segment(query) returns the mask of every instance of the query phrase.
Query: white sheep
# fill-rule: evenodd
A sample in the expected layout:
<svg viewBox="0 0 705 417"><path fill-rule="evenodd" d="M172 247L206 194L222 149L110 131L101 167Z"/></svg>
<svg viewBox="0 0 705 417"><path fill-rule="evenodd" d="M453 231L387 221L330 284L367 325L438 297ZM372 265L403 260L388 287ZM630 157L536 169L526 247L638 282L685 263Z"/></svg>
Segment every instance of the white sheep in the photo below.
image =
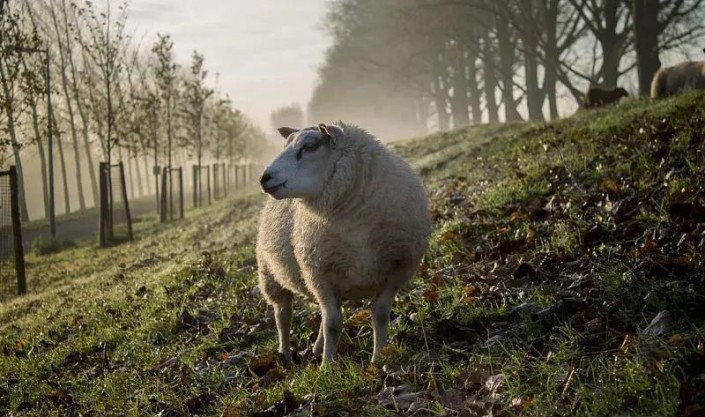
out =
<svg viewBox="0 0 705 417"><path fill-rule="evenodd" d="M651 86L651 99L657 99L691 90L701 90L705 89L705 61L686 61L674 66L660 68L654 75Z"/></svg>
<svg viewBox="0 0 705 417"><path fill-rule="evenodd" d="M406 162L361 128L339 122L333 125L321 125L300 130L282 127L278 131L287 139L285 149L264 171L260 179L262 190L271 196L262 210L257 241L257 256L260 289L274 309L279 339L279 351L288 363L291 359L290 338L293 293L304 295L319 305L322 319L314 349L315 354L323 354L323 364L333 362L343 325L341 300L372 298L372 320L374 336L373 363L381 361L381 350L386 342L392 302L399 289L413 278L426 250L431 228L427 197L419 177Z"/></svg>

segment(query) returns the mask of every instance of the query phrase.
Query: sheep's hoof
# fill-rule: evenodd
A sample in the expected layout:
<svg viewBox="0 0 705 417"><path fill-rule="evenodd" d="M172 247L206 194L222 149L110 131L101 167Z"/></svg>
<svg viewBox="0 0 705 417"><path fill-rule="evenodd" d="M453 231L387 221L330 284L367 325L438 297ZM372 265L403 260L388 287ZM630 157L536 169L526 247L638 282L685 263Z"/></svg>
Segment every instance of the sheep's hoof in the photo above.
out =
<svg viewBox="0 0 705 417"><path fill-rule="evenodd" d="M283 366L287 369L291 368L292 362L292 355L290 351L288 354L279 351L278 355L281 362Z"/></svg>
<svg viewBox="0 0 705 417"><path fill-rule="evenodd" d="M371 364L377 367L379 367L383 366L385 362L382 356L380 355L378 356L373 356L371 360Z"/></svg>
<svg viewBox="0 0 705 417"><path fill-rule="evenodd" d="M325 371L332 370L335 364L333 361L324 359L321 363L319 367L319 368L321 371Z"/></svg>

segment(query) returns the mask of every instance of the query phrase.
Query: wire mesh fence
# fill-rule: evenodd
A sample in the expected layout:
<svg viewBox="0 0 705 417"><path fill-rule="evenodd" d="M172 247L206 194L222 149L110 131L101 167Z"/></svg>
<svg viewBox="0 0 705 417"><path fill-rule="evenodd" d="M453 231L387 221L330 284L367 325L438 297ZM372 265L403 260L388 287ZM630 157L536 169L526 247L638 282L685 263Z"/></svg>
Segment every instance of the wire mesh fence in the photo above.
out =
<svg viewBox="0 0 705 417"><path fill-rule="evenodd" d="M23 294L27 291L24 272L24 255L22 245L19 205L17 199L18 193L15 167L11 166L10 170L0 172L0 301L6 300L17 294Z"/></svg>
<svg viewBox="0 0 705 417"><path fill-rule="evenodd" d="M162 183L160 199L160 221L163 222L177 218L184 219L184 199L183 172L182 168L174 168L164 167L162 171Z"/></svg>
<svg viewBox="0 0 705 417"><path fill-rule="evenodd" d="M133 238L132 225L129 208L123 162L111 165L102 161L99 168L100 174L100 218L99 239L101 247Z"/></svg>
<svg viewBox="0 0 705 417"><path fill-rule="evenodd" d="M211 193L210 170L210 166L206 165L193 165L193 207L201 207L205 198L209 206L211 203Z"/></svg>

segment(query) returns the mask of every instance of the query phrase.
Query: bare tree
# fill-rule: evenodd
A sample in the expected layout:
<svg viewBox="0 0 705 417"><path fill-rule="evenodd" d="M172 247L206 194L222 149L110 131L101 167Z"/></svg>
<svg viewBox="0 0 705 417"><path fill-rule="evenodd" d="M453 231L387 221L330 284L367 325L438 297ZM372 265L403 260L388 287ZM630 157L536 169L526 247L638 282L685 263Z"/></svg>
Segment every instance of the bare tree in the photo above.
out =
<svg viewBox="0 0 705 417"><path fill-rule="evenodd" d="M152 66L153 74L161 103L161 108L165 113L167 124L166 134L167 156L167 165L171 168L172 162L172 149L173 125L172 116L174 103L176 84L176 66L173 55L173 42L171 38L168 34L158 34L158 39L151 49L154 59Z"/></svg>
<svg viewBox="0 0 705 417"><path fill-rule="evenodd" d="M196 148L197 156L197 163L199 167L202 165L203 147L203 125L205 104L209 97L213 94L213 90L205 87L205 79L208 73L204 68L204 56L196 51L193 51L189 76L184 82L184 98L181 110L184 114L188 122L187 128L189 132L189 136L193 138L192 145Z"/></svg>
<svg viewBox="0 0 705 417"><path fill-rule="evenodd" d="M104 11L97 11L95 5L91 2L86 2L85 7L78 10L81 23L86 29L86 40L82 37L77 38L82 42L83 51L96 70L97 79L94 87L104 95L104 108L94 112L94 118L99 119L106 118L105 137L102 138L102 146L107 162L111 164L112 151L117 139L114 135L115 131L116 108L114 98L120 75L124 68L124 64L120 59L123 54L121 50L126 45L125 25L127 14L127 8L125 2L117 7L117 15L114 19L110 0L106 0L106 7Z"/></svg>
<svg viewBox="0 0 705 417"><path fill-rule="evenodd" d="M10 140L0 143L4 154L10 146L17 172L19 191L19 203L22 221L28 221L29 217L26 201L23 168L20 151L24 145L19 139L17 132L17 121L27 109L27 103L23 98L21 90L25 90L26 94L35 95L40 93L36 91L36 84L31 82L36 77L24 70L23 61L30 50L39 48L39 40L36 35L23 31L23 20L19 14L7 10L0 24L0 106L5 117L5 130Z"/></svg>

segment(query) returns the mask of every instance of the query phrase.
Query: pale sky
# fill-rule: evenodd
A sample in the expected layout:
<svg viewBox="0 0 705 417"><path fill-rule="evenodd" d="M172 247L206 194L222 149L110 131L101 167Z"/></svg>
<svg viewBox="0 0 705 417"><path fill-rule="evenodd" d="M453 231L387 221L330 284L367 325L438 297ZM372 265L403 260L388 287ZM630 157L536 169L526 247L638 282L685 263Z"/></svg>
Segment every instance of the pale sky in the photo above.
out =
<svg viewBox="0 0 705 417"><path fill-rule="evenodd" d="M209 85L213 87L215 72L220 73L220 90L229 93L235 107L241 109L268 133L272 133L269 118L272 109L297 102L305 110L317 80L317 69L321 64L330 40L326 32L322 29L327 0L129 0L128 29L135 30L138 40L143 36L143 48L149 49L156 38L157 32L171 34L177 62L188 67L194 49L205 55L205 67L209 72Z"/></svg>

